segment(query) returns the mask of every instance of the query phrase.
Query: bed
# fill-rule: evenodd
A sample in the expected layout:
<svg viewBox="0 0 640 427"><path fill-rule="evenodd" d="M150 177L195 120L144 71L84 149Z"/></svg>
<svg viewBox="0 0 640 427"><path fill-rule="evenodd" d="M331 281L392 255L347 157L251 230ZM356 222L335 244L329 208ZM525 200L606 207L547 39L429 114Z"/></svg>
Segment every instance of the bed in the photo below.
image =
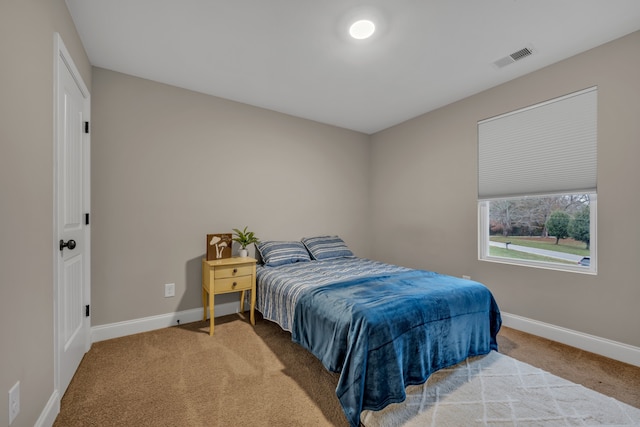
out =
<svg viewBox="0 0 640 427"><path fill-rule="evenodd" d="M427 271L411 269L354 256L338 236L320 236L296 242L264 242L257 245L264 264L257 266L257 308L267 320L273 321L292 334L292 339L316 356L330 372L340 373L336 393L350 425L359 426L361 410L380 410L389 404L404 401L406 386L424 383L435 370L457 364L469 357L485 354L497 349L496 337L501 324L500 312L491 292L481 283Z"/></svg>

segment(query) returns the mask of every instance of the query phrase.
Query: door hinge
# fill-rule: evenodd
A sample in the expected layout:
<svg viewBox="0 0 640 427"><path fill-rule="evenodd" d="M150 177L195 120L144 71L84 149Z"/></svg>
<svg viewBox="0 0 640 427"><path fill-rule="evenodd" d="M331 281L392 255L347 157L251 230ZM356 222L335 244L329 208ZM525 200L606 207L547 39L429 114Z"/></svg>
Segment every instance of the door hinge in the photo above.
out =
<svg viewBox="0 0 640 427"><path fill-rule="evenodd" d="M90 122L86 121L84 123L84 133L89 134L89 123Z"/></svg>
<svg viewBox="0 0 640 427"><path fill-rule="evenodd" d="M90 315L90 305L86 305L85 308L85 317L89 317Z"/></svg>
<svg viewBox="0 0 640 427"><path fill-rule="evenodd" d="M90 221L89 219L90 215L89 213L85 213L85 225L89 225Z"/></svg>

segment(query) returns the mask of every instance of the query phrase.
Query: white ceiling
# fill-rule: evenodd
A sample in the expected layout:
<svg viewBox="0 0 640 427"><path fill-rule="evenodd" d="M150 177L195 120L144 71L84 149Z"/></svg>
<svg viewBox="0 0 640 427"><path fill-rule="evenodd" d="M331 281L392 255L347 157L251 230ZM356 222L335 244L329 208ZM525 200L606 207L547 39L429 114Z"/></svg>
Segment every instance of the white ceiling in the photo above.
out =
<svg viewBox="0 0 640 427"><path fill-rule="evenodd" d="M556 62L640 29L640 0L380 0L358 1L335 0L65 0L68 6L92 65L188 89L370 134ZM378 29L372 38L358 42L348 36L349 23L366 16L375 21ZM492 63L525 47L534 48L534 54L503 68L496 67Z"/></svg>

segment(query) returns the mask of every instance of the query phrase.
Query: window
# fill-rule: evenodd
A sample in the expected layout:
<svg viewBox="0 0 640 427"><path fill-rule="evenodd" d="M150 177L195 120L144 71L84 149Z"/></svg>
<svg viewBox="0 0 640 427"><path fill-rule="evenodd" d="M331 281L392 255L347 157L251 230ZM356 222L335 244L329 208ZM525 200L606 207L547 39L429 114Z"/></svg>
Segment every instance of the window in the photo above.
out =
<svg viewBox="0 0 640 427"><path fill-rule="evenodd" d="M489 200L480 202L480 259L538 267L592 273L596 272L595 245L595 222L597 198L595 192L585 194L570 194Z"/></svg>
<svg viewBox="0 0 640 427"><path fill-rule="evenodd" d="M595 274L597 270L596 244L597 186L597 88L591 88L549 101L478 122L478 158L479 258L483 260Z"/></svg>

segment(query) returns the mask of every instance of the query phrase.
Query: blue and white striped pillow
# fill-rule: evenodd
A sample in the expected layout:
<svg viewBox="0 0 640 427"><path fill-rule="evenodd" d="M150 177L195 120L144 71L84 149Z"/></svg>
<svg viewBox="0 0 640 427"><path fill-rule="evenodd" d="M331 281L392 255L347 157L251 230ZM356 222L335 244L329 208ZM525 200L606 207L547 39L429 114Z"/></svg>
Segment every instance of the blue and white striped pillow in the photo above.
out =
<svg viewBox="0 0 640 427"><path fill-rule="evenodd" d="M289 241L266 241L255 244L265 265L270 266L278 266L292 263L310 261L311 259L309 253L305 247L301 242Z"/></svg>
<svg viewBox="0 0 640 427"><path fill-rule="evenodd" d="M352 252L341 238L337 236L316 236L318 237L304 238L303 237L302 242L309 252L314 260L322 260L349 257L354 256Z"/></svg>

